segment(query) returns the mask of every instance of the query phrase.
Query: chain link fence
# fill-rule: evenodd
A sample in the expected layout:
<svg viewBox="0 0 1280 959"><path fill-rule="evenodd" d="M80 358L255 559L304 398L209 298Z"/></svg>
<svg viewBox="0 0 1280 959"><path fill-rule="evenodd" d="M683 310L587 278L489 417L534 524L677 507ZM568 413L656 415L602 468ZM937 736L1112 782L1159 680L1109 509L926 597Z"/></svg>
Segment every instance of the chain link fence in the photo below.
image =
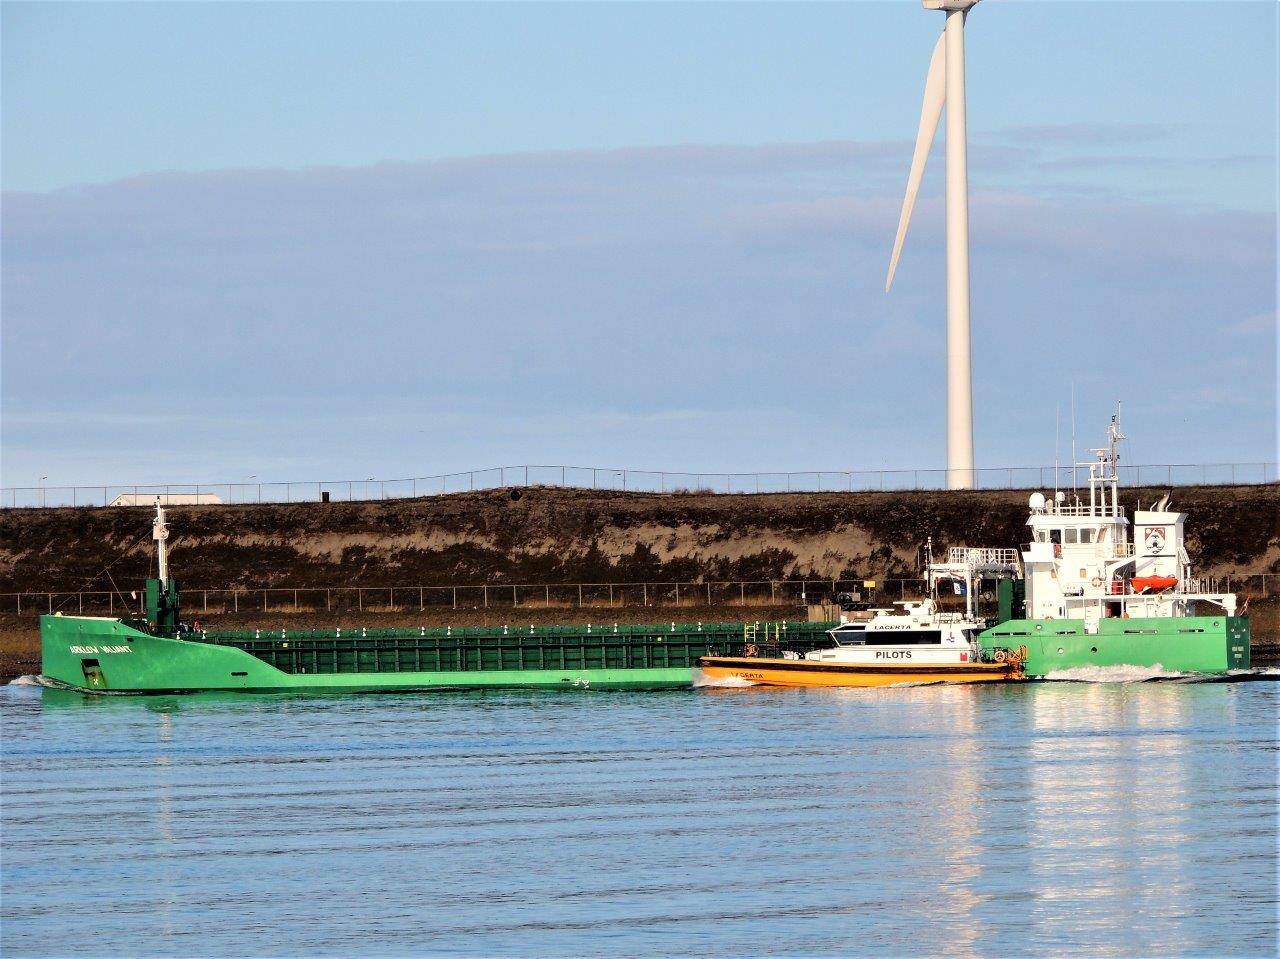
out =
<svg viewBox="0 0 1280 959"><path fill-rule="evenodd" d="M747 473L676 472L585 467L523 465L410 478L325 481L141 484L108 484L88 486L0 487L0 506L11 508L126 505L149 505L158 495L169 505L208 503L236 504L399 499L481 490L537 486L646 492L761 493L938 490L947 488L947 469L771 472ZM1136 465L1119 467L1121 482L1127 486L1252 485L1277 482L1276 462L1253 463ZM1007 467L973 470L976 489L1069 489L1087 486L1088 469L1065 467Z"/></svg>
<svg viewBox="0 0 1280 959"><path fill-rule="evenodd" d="M275 586L182 590L183 607L188 617L200 614L375 611L380 612L408 612L419 610L662 607L739 607L820 604L843 592L865 592L862 580L814 580L810 579L659 583L498 584L314 587ZM25 615L54 614L127 615L141 611L141 592L79 591L75 592L28 592L0 594L0 612ZM1280 593L1280 574L1258 573L1203 578L1207 592L1235 592L1242 598L1269 598ZM924 579L881 579L868 599L883 604L922 597L926 591Z"/></svg>

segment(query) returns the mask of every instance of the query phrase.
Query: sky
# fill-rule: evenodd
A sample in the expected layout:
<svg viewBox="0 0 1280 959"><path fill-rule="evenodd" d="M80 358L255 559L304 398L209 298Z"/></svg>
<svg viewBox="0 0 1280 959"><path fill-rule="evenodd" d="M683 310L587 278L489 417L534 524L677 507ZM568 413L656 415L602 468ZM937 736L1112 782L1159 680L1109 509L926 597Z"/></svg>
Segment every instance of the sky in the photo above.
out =
<svg viewBox="0 0 1280 959"><path fill-rule="evenodd" d="M687 470L934 468L944 465L945 356L940 133L892 294L882 291L930 53L943 16L899 0L840 4L4 4L2 8L0 482L6 485L389 478L524 462ZM967 25L976 451L978 466L1048 465L1075 384L1081 441L1101 435L1107 413L1122 399L1131 463L1260 461L1276 459L1277 6L1268 2L1100 3L985 0Z"/></svg>

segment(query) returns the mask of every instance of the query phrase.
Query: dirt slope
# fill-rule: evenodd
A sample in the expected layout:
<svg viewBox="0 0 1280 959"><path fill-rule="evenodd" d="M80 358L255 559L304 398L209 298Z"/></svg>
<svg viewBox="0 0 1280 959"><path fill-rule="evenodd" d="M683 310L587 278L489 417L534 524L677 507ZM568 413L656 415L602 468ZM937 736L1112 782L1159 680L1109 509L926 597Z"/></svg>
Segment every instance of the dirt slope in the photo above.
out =
<svg viewBox="0 0 1280 959"><path fill-rule="evenodd" d="M915 576L918 548L932 535L937 552L953 544L1013 546L1025 538L1026 492L929 492L731 495L626 493L533 488L373 502L171 508L172 565L185 588L410 584L664 581ZM0 509L0 592L93 589L136 586L153 564L148 508ZM1280 572L1280 486L1176 488L1173 506L1190 513L1188 549L1201 574ZM1123 499L1128 508L1155 500L1164 490L1128 490Z"/></svg>

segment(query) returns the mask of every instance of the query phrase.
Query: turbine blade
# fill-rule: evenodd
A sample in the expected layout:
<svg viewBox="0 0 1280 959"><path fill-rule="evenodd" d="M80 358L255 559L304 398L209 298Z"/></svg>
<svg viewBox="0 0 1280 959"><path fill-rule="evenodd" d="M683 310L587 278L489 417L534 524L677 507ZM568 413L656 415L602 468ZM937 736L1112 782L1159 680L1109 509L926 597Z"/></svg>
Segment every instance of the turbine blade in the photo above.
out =
<svg viewBox="0 0 1280 959"><path fill-rule="evenodd" d="M925 165L936 131L945 100L945 34L940 36L932 54L926 81L920 123L896 236L886 279L885 292L890 290L922 178Z"/></svg>

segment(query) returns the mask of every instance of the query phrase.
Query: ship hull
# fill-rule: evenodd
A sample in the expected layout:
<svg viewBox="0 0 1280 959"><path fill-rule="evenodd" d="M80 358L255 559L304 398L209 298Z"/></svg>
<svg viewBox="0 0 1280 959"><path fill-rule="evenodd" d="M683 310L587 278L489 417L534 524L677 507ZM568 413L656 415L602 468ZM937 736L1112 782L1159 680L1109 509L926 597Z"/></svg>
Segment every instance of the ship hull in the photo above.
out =
<svg viewBox="0 0 1280 959"><path fill-rule="evenodd" d="M740 681L757 685L799 687L877 687L922 683L967 683L1002 682L1017 678L1014 665L989 663L894 665L844 664L806 660L706 656L699 661L699 668L704 680L712 683L724 681Z"/></svg>
<svg viewBox="0 0 1280 959"><path fill-rule="evenodd" d="M1087 632L1083 619L1010 620L982 632L978 644L989 653L1025 646L1028 654L1023 668L1027 677L1040 677L1075 668L1127 666L1159 668L1165 671L1214 674L1250 668L1250 629L1248 617L1215 616L1211 617L1113 618L1101 619L1095 632Z"/></svg>
<svg viewBox="0 0 1280 959"><path fill-rule="evenodd" d="M274 692L279 691L380 692L440 689L521 688L654 689L690 687L696 659L710 650L731 651L742 644L742 625L623 627L617 632L568 627L509 632L505 629L269 631L218 634L184 633L179 639L157 636L118 619L46 616L41 618L42 675L58 684L98 693ZM826 642L824 624L791 624L792 635L801 646Z"/></svg>

